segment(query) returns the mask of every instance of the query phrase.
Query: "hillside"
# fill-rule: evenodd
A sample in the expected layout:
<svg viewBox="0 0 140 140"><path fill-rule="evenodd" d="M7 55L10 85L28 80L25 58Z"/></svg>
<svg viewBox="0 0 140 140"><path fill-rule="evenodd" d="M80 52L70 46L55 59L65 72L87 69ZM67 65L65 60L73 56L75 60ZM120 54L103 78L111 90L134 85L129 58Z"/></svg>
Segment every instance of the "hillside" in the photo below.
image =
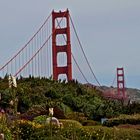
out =
<svg viewBox="0 0 140 140"><path fill-rule="evenodd" d="M126 92L128 97L130 100L130 101L135 102L140 102L140 90L135 88L126 88ZM102 87L98 87L98 89L104 92L111 91L115 93L116 94L117 93L117 89L115 87L111 87L103 86Z"/></svg>
<svg viewBox="0 0 140 140"><path fill-rule="evenodd" d="M53 107L57 110L55 114L56 116L62 118L66 118L73 117L76 112L80 114L82 114L83 118L90 119L99 120L100 122L100 119L106 117L111 118L109 117L117 116L120 114L125 114L138 113L139 111L139 105L133 110L133 106L131 105L123 106L122 101L104 99L100 90L96 88L87 86L88 85L83 85L77 81L72 81L67 83L66 81L54 81L50 79L42 78L36 78L32 77L26 78L21 77L21 78L17 80L18 87L12 89L8 87L8 79L7 75L4 79L0 79L0 88L1 98L0 107L3 108L11 113L13 113L14 106L10 104L12 103L10 102L17 102L17 106L18 110L21 114L25 114L26 112L26 116L28 116L28 112L37 116L38 115L43 113L45 114L49 107ZM58 112L61 112L61 117L60 116Z"/></svg>

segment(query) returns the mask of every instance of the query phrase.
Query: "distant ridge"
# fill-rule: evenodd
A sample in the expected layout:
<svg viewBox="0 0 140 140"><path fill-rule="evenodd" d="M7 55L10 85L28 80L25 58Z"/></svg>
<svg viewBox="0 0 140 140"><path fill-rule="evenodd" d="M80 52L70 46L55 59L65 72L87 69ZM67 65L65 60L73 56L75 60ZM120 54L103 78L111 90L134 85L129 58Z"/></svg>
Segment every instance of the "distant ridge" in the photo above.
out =
<svg viewBox="0 0 140 140"><path fill-rule="evenodd" d="M135 102L139 102L140 104L140 89L134 88L126 88L126 91L128 96L130 100L130 101ZM95 88L99 90L103 93L104 92L108 92L106 91L112 90L115 94L117 92L117 88L115 87L101 86L101 87L94 85L90 83L85 83L87 84L83 84L91 88Z"/></svg>

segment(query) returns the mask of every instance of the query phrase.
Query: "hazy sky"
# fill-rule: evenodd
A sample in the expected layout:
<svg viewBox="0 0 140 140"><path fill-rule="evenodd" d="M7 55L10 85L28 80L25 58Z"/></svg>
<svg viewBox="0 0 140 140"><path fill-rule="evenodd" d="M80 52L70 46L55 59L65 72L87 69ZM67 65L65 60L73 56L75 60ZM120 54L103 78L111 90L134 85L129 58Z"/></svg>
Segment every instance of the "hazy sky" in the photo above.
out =
<svg viewBox="0 0 140 140"><path fill-rule="evenodd" d="M33 35L53 9L56 10L64 10L67 8L69 9L81 41L83 45L85 52L96 75L102 85L110 85L115 75L117 67L124 67L127 87L133 87L140 88L140 28L140 0L82 0L19 0L0 0L0 67L18 50L26 43L29 38ZM86 74L91 82L93 78L91 78L90 74Z"/></svg>

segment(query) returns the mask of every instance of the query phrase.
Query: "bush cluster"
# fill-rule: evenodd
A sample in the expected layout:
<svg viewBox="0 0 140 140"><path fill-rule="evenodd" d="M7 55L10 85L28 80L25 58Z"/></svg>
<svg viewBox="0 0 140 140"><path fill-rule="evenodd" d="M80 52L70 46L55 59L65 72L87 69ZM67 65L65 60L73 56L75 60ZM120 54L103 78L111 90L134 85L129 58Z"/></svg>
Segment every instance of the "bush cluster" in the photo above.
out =
<svg viewBox="0 0 140 140"><path fill-rule="evenodd" d="M110 127L117 126L123 124L130 124L134 125L138 124L136 125L140 124L140 114L136 114L134 115L120 115L120 116L116 118L112 118L106 121L105 121L103 125Z"/></svg>
<svg viewBox="0 0 140 140"><path fill-rule="evenodd" d="M61 128L54 125L52 127L52 135L51 137L50 129L50 125L45 125L41 123L41 124L35 122L33 121L21 120L19 121L18 122L18 126L20 129L19 133L20 139L21 140L26 140L24 139L33 140L31 139L38 140L46 140L50 139L65 140L65 139L72 140L111 140L109 139L118 140L120 139L125 140L127 139L132 140L139 140L140 138L140 132L139 130L129 129L120 128L114 127L110 128L101 126L100 125L96 126L82 126L78 121L72 120L58 120L63 123L63 127L61 127Z"/></svg>

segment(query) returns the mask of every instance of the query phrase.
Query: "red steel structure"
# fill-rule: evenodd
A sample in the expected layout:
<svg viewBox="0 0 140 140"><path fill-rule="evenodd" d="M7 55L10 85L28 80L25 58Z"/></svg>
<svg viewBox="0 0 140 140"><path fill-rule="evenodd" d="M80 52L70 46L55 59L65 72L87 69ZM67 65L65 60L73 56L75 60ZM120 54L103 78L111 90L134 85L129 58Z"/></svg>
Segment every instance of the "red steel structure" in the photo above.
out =
<svg viewBox="0 0 140 140"><path fill-rule="evenodd" d="M112 99L123 100L127 100L127 97L125 87L125 82L124 73L124 69L122 68L117 68L117 90L114 89L116 88L110 88L109 90L105 91L104 96L104 97Z"/></svg>
<svg viewBox="0 0 140 140"><path fill-rule="evenodd" d="M124 74L124 69L122 68L117 68L117 90L118 96L124 98L122 99L126 98L125 91L125 87Z"/></svg>
<svg viewBox="0 0 140 140"><path fill-rule="evenodd" d="M67 10L68 11L60 12L62 11L56 12L52 11L52 53L53 61L52 59L53 67L53 78L54 80L58 80L58 76L61 74L66 74L67 78L67 81L71 81L72 79L72 70L71 53L71 49L70 36L70 32L69 15L69 11ZM65 66L58 66L57 61L57 57L58 53L62 52L60 53L66 53L67 59L67 65ZM57 39L56 39L58 35L61 35L67 37L65 38L66 44L62 45L58 45ZM57 22L56 22L58 18L62 20L66 19L66 26L61 28L60 25L59 26Z"/></svg>

